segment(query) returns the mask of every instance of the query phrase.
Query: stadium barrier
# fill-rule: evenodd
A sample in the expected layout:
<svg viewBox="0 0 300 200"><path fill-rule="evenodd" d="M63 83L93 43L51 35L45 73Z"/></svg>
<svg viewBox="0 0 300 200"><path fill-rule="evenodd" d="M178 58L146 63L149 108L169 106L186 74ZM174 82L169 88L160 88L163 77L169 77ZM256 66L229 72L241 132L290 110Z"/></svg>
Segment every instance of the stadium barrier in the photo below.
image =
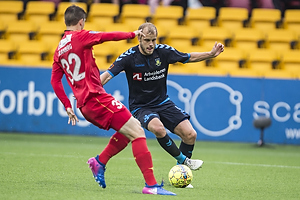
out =
<svg viewBox="0 0 300 200"><path fill-rule="evenodd" d="M190 114L191 122L198 134L197 140L243 142L257 142L261 132L253 126L253 120L261 116L271 117L272 125L265 130L264 139L266 143L289 144L300 145L300 82L296 80L249 78L216 77L185 75L176 75L168 74L168 93L171 99L181 108ZM57 134L92 135L101 136L110 136L114 133L113 129L109 131L100 130L84 120L78 109L75 111L81 121L75 127L67 124L68 119L65 110L54 93L50 84L51 69L8 67L2 66L0 70L0 132L15 132ZM126 106L128 106L128 91L125 74L121 73L105 86L106 91L112 94ZM75 100L69 87L64 87L74 106ZM160 77L158 73L146 77L149 81ZM154 139L154 134L146 131L146 136ZM65 78L63 83L67 84Z"/></svg>

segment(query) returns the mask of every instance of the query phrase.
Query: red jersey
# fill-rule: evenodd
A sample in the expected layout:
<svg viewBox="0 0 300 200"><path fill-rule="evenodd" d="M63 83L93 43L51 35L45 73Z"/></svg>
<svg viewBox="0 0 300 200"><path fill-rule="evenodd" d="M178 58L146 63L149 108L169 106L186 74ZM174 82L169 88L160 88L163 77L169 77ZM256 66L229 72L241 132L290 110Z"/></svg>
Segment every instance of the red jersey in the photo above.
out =
<svg viewBox="0 0 300 200"><path fill-rule="evenodd" d="M92 51L93 49L93 45L96 45L106 41L116 41L124 39L131 39L135 37L134 32L98 32L82 30L80 31L66 31L57 48L54 55L54 59L52 71L51 82L54 91L66 109L71 106L70 101L65 93L61 80L64 73L77 101L77 106L78 108L82 107L89 97L96 93L104 93L105 91L101 83L99 70L95 62Z"/></svg>

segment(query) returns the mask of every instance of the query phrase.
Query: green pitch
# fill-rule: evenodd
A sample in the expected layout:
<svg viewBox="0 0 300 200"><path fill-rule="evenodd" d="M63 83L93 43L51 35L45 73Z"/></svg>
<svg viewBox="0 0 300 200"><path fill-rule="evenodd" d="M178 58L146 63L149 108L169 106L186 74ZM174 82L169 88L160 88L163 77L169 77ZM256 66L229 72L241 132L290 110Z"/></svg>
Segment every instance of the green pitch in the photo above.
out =
<svg viewBox="0 0 300 200"><path fill-rule="evenodd" d="M15 199L28 200L41 200L45 199L62 200L97 200L123 200L168 199L209 200L222 199L235 200L248 199L263 200L270 199L287 200L300 198L300 146L291 146L269 145L260 148L253 144L210 142L197 142L193 157L204 160L203 168L198 171L193 171L194 178L192 182L194 189L183 189L171 187L167 179L169 169L175 165L175 160L162 150L156 140L149 139L147 142L153 158L155 175L158 181L165 178L165 189L175 192L177 196L165 196L145 195L141 193L144 183L142 176L133 158L130 145L122 152L109 161L107 165L106 177L107 189L100 188L94 180L86 162L91 157L96 155L105 147L109 138L95 137L15 134L0 133L0 199L7 200Z"/></svg>

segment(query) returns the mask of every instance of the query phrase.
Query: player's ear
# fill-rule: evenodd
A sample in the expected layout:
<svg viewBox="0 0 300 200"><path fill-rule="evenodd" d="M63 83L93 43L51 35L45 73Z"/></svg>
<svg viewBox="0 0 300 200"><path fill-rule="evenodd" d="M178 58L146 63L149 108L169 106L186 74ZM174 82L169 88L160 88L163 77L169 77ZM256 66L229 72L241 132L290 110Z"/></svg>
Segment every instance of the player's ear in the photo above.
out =
<svg viewBox="0 0 300 200"><path fill-rule="evenodd" d="M85 23L86 19L85 18L81 18L83 19L79 20L80 26L83 27Z"/></svg>

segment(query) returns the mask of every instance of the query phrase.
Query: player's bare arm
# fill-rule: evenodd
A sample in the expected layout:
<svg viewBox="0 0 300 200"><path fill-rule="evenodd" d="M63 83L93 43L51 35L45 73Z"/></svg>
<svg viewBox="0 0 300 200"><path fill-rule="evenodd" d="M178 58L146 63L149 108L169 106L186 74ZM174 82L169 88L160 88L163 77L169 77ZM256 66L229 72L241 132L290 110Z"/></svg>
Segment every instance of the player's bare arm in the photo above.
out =
<svg viewBox="0 0 300 200"><path fill-rule="evenodd" d="M80 122L79 121L72 108L67 108L67 110L66 111L69 117L68 124L70 124L70 121L73 126L76 125L76 122Z"/></svg>
<svg viewBox="0 0 300 200"><path fill-rule="evenodd" d="M104 85L110 80L112 79L112 76L106 71L100 75L101 84Z"/></svg>
<svg viewBox="0 0 300 200"><path fill-rule="evenodd" d="M194 52L190 53L191 57L190 56L189 62L197 62L212 58L217 57L218 55L224 51L224 45L220 43L218 43L216 42L213 47L211 51L209 52Z"/></svg>

